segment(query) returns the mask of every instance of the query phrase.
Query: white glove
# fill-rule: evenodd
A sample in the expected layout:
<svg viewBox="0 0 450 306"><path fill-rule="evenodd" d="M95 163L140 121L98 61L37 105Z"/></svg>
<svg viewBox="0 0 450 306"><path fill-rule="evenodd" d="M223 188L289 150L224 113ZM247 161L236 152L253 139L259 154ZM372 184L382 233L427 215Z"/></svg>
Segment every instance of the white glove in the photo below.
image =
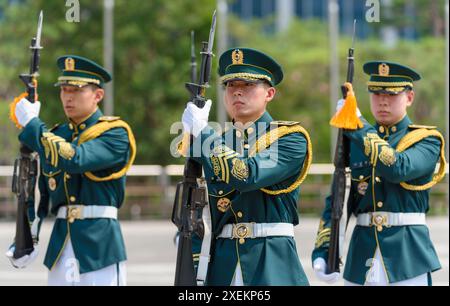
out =
<svg viewBox="0 0 450 306"><path fill-rule="evenodd" d="M336 105L336 112L339 112L342 108L344 105L345 101L344 99L340 99L340 101L339 99ZM357 110L357 116L358 118L362 116L361 112L360 111L358 107Z"/></svg>
<svg viewBox="0 0 450 306"><path fill-rule="evenodd" d="M17 104L15 108L15 115L17 119L19 124L24 127L34 118L39 116L40 109L41 105L39 101L32 103L25 98L22 98Z"/></svg>
<svg viewBox="0 0 450 306"><path fill-rule="evenodd" d="M7 252L5 254L6 256L10 261L13 266L14 267L20 269L24 268L30 264L35 260L39 253L38 246L39 245L35 244L34 249L31 254L27 255L25 255L17 259L16 260L13 256L15 250L15 246L11 246Z"/></svg>
<svg viewBox="0 0 450 306"><path fill-rule="evenodd" d="M340 279L340 273L336 272L330 274L326 274L327 266L327 265L324 259L319 257L320 258L315 259L313 263L313 268L317 278L321 279L320 280L329 284L332 284L336 282Z"/></svg>
<svg viewBox="0 0 450 306"><path fill-rule="evenodd" d="M209 114L212 102L211 100L207 100L204 107L200 108L191 102L188 103L186 108L182 116L182 120L184 131L189 133L196 137L200 134L201 130L207 126L208 122Z"/></svg>

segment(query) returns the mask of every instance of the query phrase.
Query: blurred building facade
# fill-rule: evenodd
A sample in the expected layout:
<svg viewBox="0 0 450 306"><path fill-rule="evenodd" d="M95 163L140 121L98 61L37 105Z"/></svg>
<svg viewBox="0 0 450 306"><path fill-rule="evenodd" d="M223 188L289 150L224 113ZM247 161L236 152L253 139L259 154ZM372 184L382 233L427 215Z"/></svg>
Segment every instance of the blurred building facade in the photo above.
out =
<svg viewBox="0 0 450 306"><path fill-rule="evenodd" d="M403 11L402 19L407 22L402 22L402 26L392 28L387 26L374 27L371 22L366 22L366 14L368 10L374 6L374 3L379 4L382 23L393 19L393 14L392 9L395 4L397 11L399 4L392 0L335 0L339 6L339 26L341 34L346 34L351 35L353 26L353 20L356 19L358 24L357 36L361 39L374 35L381 34L381 38L390 39L402 38L409 39L417 39L419 36L417 27L420 26L413 21L417 13L418 7L415 0L405 1L400 10ZM328 7L330 0L229 0L229 11L244 20L250 20L253 18L261 18L273 16L285 20L293 17L297 17L301 19L309 19L314 18L326 21L328 20ZM279 30L278 24L283 24L274 20L273 26L270 30Z"/></svg>

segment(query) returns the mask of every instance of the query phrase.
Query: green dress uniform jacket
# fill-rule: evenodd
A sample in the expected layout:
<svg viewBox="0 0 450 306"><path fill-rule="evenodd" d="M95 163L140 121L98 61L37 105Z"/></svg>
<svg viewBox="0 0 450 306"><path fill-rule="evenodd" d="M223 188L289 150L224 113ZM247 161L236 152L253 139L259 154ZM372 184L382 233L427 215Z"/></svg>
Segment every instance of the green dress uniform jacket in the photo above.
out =
<svg viewBox="0 0 450 306"><path fill-rule="evenodd" d="M190 148L192 154L196 146L202 146L207 149L194 159L203 165L208 188L213 234L210 261L206 285L231 285L238 262L242 271L244 285L308 285L308 281L298 258L294 237L281 236L241 239L217 238L224 225L250 222L259 223L289 223L295 225L299 223L297 204L299 196L299 186L305 177L311 161L312 151L308 134L297 122L274 122L271 116L266 112L250 127L244 130L232 128L220 135L209 126L205 128ZM198 238L194 243L194 253L199 253L201 242Z"/></svg>
<svg viewBox="0 0 450 306"><path fill-rule="evenodd" d="M135 148L134 138L128 125L116 117L103 117L101 110L97 110L80 124L70 123L59 125L48 131L44 123L38 118L34 118L23 130L19 136L19 140L35 151L39 153L41 174L39 179L40 201L36 216L40 218L39 225L49 212L56 215L60 207L70 205L82 205L111 206L120 208L124 201L126 176L124 172L134 160ZM98 270L110 265L126 260L126 251L119 223L116 219L98 218L94 219L56 219L45 258L44 264L50 269L56 264L67 242L70 238L76 258L79 263L80 273L84 273Z"/></svg>
<svg viewBox="0 0 450 306"><path fill-rule="evenodd" d="M371 125L361 117L364 127L355 131L346 131L344 135L350 139L350 164L352 180L348 204L349 212L356 216L363 213L383 212L402 213L426 213L429 209L429 188L443 177L445 163L443 147L444 141L443 136L432 127L415 126L406 115L400 122L391 126ZM364 284L377 248L381 251L383 269L390 284L405 280L440 269L440 264L429 235L429 231L426 225L412 225L387 227L383 225L367 227L357 225L352 234L343 277L352 283ZM312 255L312 260L321 257L327 260L330 232L331 200L328 196L322 217L315 248ZM438 176L433 176L438 161L441 156L441 166Z"/></svg>

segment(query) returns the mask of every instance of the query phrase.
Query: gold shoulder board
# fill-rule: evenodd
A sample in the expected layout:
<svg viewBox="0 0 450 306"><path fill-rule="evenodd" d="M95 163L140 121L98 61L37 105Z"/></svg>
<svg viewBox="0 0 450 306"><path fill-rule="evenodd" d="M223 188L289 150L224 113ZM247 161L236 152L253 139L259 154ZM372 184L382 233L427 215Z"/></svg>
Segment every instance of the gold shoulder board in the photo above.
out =
<svg viewBox="0 0 450 306"><path fill-rule="evenodd" d="M299 122L293 121L275 121L271 122L272 125L285 126L291 126L300 124Z"/></svg>
<svg viewBox="0 0 450 306"><path fill-rule="evenodd" d="M427 129L436 129L437 127L438 126L434 126L418 125L412 124L408 126L409 128L414 129L422 129L420 128Z"/></svg>
<svg viewBox="0 0 450 306"><path fill-rule="evenodd" d="M116 116L103 116L98 119L100 121L115 121L120 119L120 117Z"/></svg>
<svg viewBox="0 0 450 306"><path fill-rule="evenodd" d="M56 130L60 125L59 123L55 124L49 131L50 132L52 132Z"/></svg>

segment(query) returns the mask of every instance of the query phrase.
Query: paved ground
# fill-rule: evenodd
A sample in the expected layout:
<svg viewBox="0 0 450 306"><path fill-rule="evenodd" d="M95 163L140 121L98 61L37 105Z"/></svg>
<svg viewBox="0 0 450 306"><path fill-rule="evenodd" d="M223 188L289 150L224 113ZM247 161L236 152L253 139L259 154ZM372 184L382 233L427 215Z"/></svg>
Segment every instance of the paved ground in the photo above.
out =
<svg viewBox="0 0 450 306"><path fill-rule="evenodd" d="M172 285L175 269L176 249L172 242L175 228L171 223L164 221L138 221L133 222L122 222L123 232L127 246L129 259L127 264L129 285ZM47 273L42 263L51 228L52 221L46 221L43 226L41 238L41 252L36 262L25 270L17 270L11 267L8 260L3 254L9 244L14 232L15 226L12 222L0 223L0 285L46 285ZM428 218L431 235L443 267L440 271L433 274L434 285L449 285L449 217ZM312 285L321 285L314 276L311 268L310 253L313 246L318 223L318 219L310 218L302 218L300 225L296 227L296 234L297 246L303 266ZM343 284L342 280L339 285Z"/></svg>

